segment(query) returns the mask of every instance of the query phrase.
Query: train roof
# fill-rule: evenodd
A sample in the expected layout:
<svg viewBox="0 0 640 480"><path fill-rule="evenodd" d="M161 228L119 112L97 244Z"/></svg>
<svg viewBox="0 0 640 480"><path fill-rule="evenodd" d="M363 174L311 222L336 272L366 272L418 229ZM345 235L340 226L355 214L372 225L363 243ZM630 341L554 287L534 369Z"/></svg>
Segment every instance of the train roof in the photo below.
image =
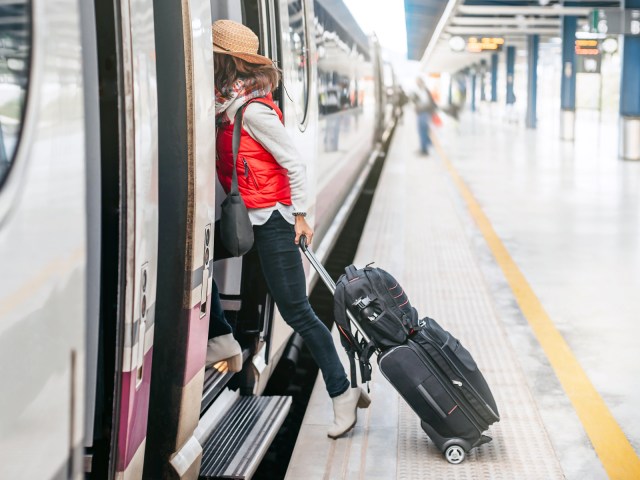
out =
<svg viewBox="0 0 640 480"><path fill-rule="evenodd" d="M339 25L342 29L348 33L364 52L369 52L369 39L367 35L362 29L350 11L342 0L315 0L315 3L321 6L337 25Z"/></svg>

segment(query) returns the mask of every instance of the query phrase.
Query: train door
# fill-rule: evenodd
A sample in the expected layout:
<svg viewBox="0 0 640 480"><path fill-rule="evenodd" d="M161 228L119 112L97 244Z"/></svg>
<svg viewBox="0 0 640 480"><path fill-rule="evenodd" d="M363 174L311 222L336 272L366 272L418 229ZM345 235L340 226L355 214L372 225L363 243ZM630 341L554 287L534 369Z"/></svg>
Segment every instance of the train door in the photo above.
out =
<svg viewBox="0 0 640 480"><path fill-rule="evenodd" d="M85 463L91 478L141 478L146 438L156 295L158 208L158 155L156 74L152 0L121 0L113 3L96 0L94 4L98 55L101 167L101 243L100 312L98 328L98 359L95 378L96 388L93 436L89 441Z"/></svg>
<svg viewBox="0 0 640 480"><path fill-rule="evenodd" d="M263 279L257 252L252 251L242 257L216 261L213 265L213 276L218 288L226 317L234 328L234 334L242 346L248 359L242 371L229 380L221 379L218 364L208 371L203 392L202 415L196 433L203 446L203 459L200 474L202 478L232 477L237 478L251 478L287 414L291 403L290 397L273 396L267 397L260 396L272 371L274 347L273 343L274 307ZM278 61L279 57L278 14L278 2L271 0L211 0L212 21L230 19L248 26L259 38L259 53ZM216 189L216 203L218 207L226 195L215 179L212 186ZM273 91L274 100L282 105L282 90Z"/></svg>
<svg viewBox="0 0 640 480"><path fill-rule="evenodd" d="M78 2L71 0L38 1L14 0L0 3L0 380L0 478L81 478L84 401L84 333L87 232L86 219L85 135L80 12Z"/></svg>
<svg viewBox="0 0 640 480"><path fill-rule="evenodd" d="M156 2L154 17L156 36L160 141L159 188L160 195L158 308L156 318L156 348L154 353L147 454L145 459L144 478L197 478L202 456L202 446L194 435L200 416L211 299L211 266L213 257L215 193L213 187L215 172L214 132L215 118L210 6L208 0L186 0L181 2Z"/></svg>

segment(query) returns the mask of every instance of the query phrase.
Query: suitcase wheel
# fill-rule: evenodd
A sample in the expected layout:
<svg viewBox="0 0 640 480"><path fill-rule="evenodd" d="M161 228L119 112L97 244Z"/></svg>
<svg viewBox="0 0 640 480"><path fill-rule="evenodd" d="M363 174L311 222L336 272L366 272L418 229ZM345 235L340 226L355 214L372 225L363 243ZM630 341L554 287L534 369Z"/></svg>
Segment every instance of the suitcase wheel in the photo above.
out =
<svg viewBox="0 0 640 480"><path fill-rule="evenodd" d="M454 444L446 448L444 455L447 461L452 464L459 464L464 460L466 455L465 451L460 445Z"/></svg>

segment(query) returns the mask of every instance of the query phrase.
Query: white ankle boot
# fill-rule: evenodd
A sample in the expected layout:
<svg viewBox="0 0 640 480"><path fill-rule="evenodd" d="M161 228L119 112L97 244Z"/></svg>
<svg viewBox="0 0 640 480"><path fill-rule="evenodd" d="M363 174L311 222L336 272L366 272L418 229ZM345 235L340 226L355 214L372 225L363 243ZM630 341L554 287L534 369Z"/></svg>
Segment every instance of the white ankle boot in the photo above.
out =
<svg viewBox="0 0 640 480"><path fill-rule="evenodd" d="M335 439L349 431L355 426L357 418L357 408L367 408L371 402L369 395L365 391L360 388L349 388L346 392L336 397L332 398L334 413L334 421L332 426L328 431L328 436Z"/></svg>
<svg viewBox="0 0 640 480"><path fill-rule="evenodd" d="M239 372L242 368L242 350L240 345L235 339L232 334L227 334L212 338L208 342L206 356L206 366L209 366L224 360L227 362L228 370L232 372Z"/></svg>

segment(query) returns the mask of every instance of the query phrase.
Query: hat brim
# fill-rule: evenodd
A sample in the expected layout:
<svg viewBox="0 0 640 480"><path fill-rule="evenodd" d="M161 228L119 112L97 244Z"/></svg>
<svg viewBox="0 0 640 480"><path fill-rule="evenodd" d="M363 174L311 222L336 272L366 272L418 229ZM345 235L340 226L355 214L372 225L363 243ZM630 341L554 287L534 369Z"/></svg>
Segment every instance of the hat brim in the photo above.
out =
<svg viewBox="0 0 640 480"><path fill-rule="evenodd" d="M234 56L253 64L272 65L273 62L267 57L258 54L254 54L238 52L227 51L217 47L214 45L212 50L216 53L229 55Z"/></svg>

